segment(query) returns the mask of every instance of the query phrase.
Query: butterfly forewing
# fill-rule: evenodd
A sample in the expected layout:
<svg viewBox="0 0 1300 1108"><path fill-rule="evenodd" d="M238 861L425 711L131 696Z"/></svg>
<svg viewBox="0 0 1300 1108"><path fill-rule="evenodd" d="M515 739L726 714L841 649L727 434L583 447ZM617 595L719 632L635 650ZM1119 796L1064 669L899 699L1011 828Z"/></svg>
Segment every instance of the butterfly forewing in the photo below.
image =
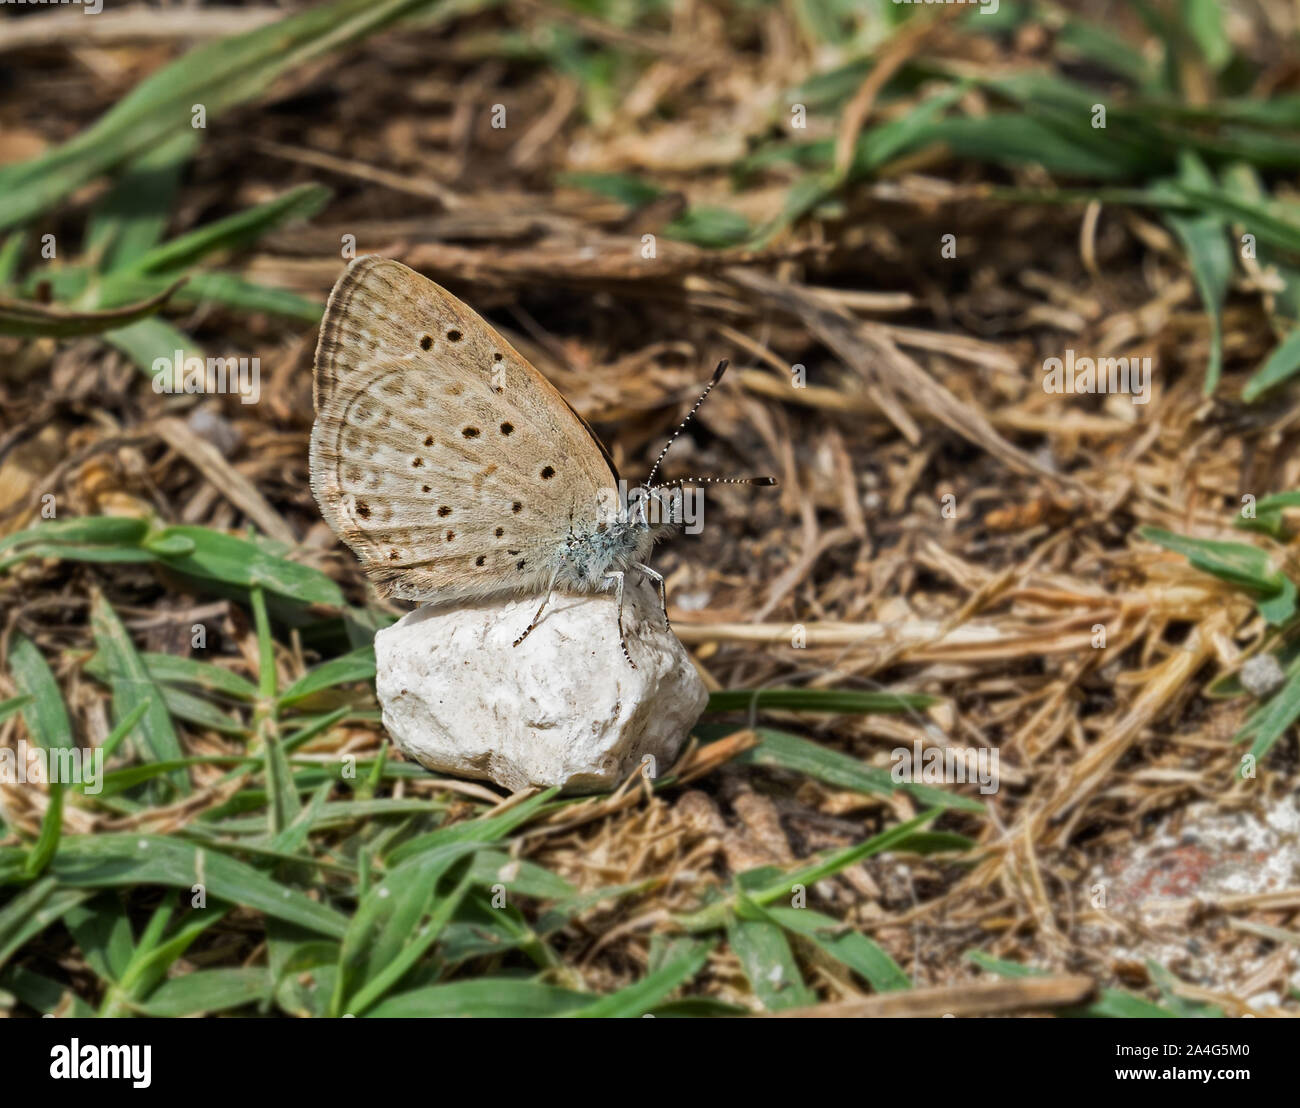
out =
<svg viewBox="0 0 1300 1108"><path fill-rule="evenodd" d="M352 263L330 294L317 350L313 391L316 410L310 455L313 491L326 521L356 553L381 590L410 599L455 600L487 595L544 592L571 526L592 525L617 482L598 442L553 386L467 305L410 268L388 259L367 256Z"/></svg>

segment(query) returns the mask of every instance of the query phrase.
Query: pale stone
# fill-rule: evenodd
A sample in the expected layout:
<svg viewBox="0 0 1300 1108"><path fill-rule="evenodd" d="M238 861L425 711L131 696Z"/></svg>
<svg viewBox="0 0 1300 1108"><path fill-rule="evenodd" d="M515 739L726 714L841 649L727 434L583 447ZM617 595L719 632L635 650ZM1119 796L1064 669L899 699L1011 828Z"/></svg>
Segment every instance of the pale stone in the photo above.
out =
<svg viewBox="0 0 1300 1108"><path fill-rule="evenodd" d="M1239 679L1244 688L1259 698L1263 698L1269 695L1285 682L1286 676L1275 656L1270 653L1262 653L1251 657L1244 663L1239 672Z"/></svg>
<svg viewBox="0 0 1300 1108"><path fill-rule="evenodd" d="M630 572L624 606L625 637L636 669L629 665L620 648L614 595L554 596L536 627L518 648L511 645L532 619L540 601L536 598L416 610L376 635L377 690L387 732L403 752L432 771L491 780L513 792L531 786L561 786L571 791L597 791L615 786L651 756L655 774L665 773L707 703L707 691L678 639L664 628L657 592Z"/></svg>

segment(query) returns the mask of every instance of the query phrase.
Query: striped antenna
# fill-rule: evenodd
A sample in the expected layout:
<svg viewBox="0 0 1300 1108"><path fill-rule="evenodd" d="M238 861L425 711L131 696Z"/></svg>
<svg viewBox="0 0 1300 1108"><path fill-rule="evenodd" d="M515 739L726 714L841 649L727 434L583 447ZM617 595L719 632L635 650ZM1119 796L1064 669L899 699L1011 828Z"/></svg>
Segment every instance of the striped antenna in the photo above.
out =
<svg viewBox="0 0 1300 1108"><path fill-rule="evenodd" d="M677 487L689 484L731 484L761 486L776 486L779 482L772 476L732 478L720 477L685 476L652 487L661 489Z"/></svg>
<svg viewBox="0 0 1300 1108"><path fill-rule="evenodd" d="M669 439L657 458L644 484L650 486L664 458L676 439L688 425L712 390L720 381L729 364L728 359L723 359L717 366L711 380L685 418L678 426Z"/></svg>

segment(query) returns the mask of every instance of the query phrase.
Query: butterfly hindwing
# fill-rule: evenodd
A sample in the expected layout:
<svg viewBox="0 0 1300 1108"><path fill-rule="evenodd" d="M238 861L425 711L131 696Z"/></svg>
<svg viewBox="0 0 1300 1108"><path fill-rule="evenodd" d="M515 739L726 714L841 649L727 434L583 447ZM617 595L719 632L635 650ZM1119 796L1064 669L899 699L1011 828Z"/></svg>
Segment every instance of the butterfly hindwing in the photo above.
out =
<svg viewBox="0 0 1300 1108"><path fill-rule="evenodd" d="M397 262L372 256L354 261L333 289L324 317L316 358L313 394L316 411L310 454L313 492L327 522L356 553L381 590L410 599L456 600L496 594L543 592L572 522L593 520L617 482L597 440L556 389L472 309L428 279Z"/></svg>

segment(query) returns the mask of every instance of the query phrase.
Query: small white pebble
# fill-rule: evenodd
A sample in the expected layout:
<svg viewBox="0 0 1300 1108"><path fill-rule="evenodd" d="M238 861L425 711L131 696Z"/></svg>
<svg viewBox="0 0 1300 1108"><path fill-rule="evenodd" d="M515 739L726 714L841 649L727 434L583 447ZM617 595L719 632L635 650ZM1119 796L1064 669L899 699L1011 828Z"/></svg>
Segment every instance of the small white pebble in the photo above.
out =
<svg viewBox="0 0 1300 1108"><path fill-rule="evenodd" d="M1266 697L1285 682L1285 675L1274 655L1269 653L1254 655L1245 662L1239 673L1241 684L1250 692L1258 698Z"/></svg>

